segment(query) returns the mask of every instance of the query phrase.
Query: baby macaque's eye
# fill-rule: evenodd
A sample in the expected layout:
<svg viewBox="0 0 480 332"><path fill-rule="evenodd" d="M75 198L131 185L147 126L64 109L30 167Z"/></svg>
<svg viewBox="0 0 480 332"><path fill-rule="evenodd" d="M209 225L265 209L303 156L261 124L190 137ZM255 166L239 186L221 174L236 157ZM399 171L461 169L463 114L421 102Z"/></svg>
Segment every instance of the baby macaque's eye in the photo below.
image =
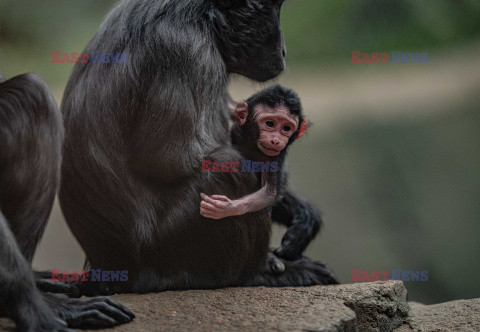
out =
<svg viewBox="0 0 480 332"><path fill-rule="evenodd" d="M266 124L268 127L274 127L274 122L272 121L267 121Z"/></svg>
<svg viewBox="0 0 480 332"><path fill-rule="evenodd" d="M287 125L283 127L283 130L287 132L289 132L291 129L291 127Z"/></svg>

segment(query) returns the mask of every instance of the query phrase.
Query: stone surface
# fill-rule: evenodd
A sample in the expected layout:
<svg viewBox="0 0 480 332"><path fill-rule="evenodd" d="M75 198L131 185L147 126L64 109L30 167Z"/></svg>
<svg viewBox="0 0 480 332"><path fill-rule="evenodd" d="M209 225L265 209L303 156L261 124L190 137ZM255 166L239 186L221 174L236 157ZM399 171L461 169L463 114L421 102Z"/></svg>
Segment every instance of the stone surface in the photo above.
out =
<svg viewBox="0 0 480 332"><path fill-rule="evenodd" d="M433 331L437 332L444 331L480 331L480 298L467 300L460 300L431 305L426 305L415 303L411 303L410 324L415 331Z"/></svg>
<svg viewBox="0 0 480 332"><path fill-rule="evenodd" d="M134 311L137 317L132 323L115 328L116 331L159 331L186 330L213 331L217 330L240 331L284 331L391 331L405 321L409 309L406 299L406 290L402 282L394 281L365 283L331 286L319 286L303 288L231 288L215 290L199 290L168 292L140 295L136 294L123 294L112 297ZM1 320L0 329L10 324L7 320Z"/></svg>
<svg viewBox="0 0 480 332"><path fill-rule="evenodd" d="M433 305L424 305L413 302L409 305L406 301L406 290L402 282L398 281L381 282L299 288L231 288L215 290L199 290L168 292L141 295L135 294L123 294L112 297L134 311L138 317L131 323L111 329L117 331L258 331L393 331L397 332L420 331L480 331L480 299L462 300ZM0 331L14 331L14 325L8 319L0 319Z"/></svg>
<svg viewBox="0 0 480 332"><path fill-rule="evenodd" d="M232 288L206 291L202 290L141 295L119 295L114 297L137 313L137 318L133 323L116 328L119 331L157 331L186 330L273 331L285 330L294 331L391 331L405 321L409 309L406 299L406 290L401 282L384 282L301 288Z"/></svg>
<svg viewBox="0 0 480 332"><path fill-rule="evenodd" d="M4 318L0 318L0 331L15 331L15 324L10 320Z"/></svg>

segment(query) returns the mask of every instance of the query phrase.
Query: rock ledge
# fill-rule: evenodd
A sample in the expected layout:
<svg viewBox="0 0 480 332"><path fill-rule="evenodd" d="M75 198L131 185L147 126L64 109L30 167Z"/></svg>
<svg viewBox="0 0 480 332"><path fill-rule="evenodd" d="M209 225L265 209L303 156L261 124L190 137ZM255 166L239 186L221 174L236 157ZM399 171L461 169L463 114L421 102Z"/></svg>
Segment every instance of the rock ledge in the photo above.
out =
<svg viewBox="0 0 480 332"><path fill-rule="evenodd" d="M394 281L343 285L333 286L319 286L304 288L231 288L215 290L197 290L141 295L118 295L113 297L133 310L137 316L136 320L130 324L115 328L119 331L160 331L187 330L270 331L276 330L303 331L390 331L406 322L409 310L406 300L407 292L402 282Z"/></svg>
<svg viewBox="0 0 480 332"><path fill-rule="evenodd" d="M398 332L417 331L480 331L480 299L462 300L432 305L424 305L416 303L407 304L407 291L401 281L386 281L384 282L362 283L331 286L319 286L303 288L232 288L213 290L197 290L157 293L141 295L135 294L123 294L112 297L134 311L138 317L131 323L112 329L118 331L256 331L392 331ZM0 319L0 331L13 331L13 324L8 319Z"/></svg>

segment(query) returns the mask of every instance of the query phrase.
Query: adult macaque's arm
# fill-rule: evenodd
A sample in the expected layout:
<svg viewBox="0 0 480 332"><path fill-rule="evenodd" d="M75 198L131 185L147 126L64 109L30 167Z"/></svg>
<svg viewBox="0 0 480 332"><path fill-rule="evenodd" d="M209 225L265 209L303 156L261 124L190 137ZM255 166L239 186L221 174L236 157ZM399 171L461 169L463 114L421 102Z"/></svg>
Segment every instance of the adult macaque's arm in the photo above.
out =
<svg viewBox="0 0 480 332"><path fill-rule="evenodd" d="M225 196L217 195L208 196L202 193L201 196L202 200L200 210L201 215L208 218L219 219L231 216L242 215L246 213L258 211L272 204L276 197L276 173L262 173L262 187L260 190L236 200L232 200Z"/></svg>

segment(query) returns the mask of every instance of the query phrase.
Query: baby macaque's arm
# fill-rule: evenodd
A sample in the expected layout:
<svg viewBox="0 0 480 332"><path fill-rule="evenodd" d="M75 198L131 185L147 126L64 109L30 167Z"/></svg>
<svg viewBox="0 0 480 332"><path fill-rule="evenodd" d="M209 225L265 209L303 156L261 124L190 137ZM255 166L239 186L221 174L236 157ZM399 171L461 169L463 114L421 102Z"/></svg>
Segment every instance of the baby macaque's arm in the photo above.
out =
<svg viewBox="0 0 480 332"><path fill-rule="evenodd" d="M201 192L202 203L201 201L200 211L201 215L208 218L219 219L231 216L242 215L246 213L258 211L272 204L276 197L276 173L272 173L262 173L262 187L260 190L236 200L230 200L227 196L216 195L208 196L202 193Z"/></svg>

